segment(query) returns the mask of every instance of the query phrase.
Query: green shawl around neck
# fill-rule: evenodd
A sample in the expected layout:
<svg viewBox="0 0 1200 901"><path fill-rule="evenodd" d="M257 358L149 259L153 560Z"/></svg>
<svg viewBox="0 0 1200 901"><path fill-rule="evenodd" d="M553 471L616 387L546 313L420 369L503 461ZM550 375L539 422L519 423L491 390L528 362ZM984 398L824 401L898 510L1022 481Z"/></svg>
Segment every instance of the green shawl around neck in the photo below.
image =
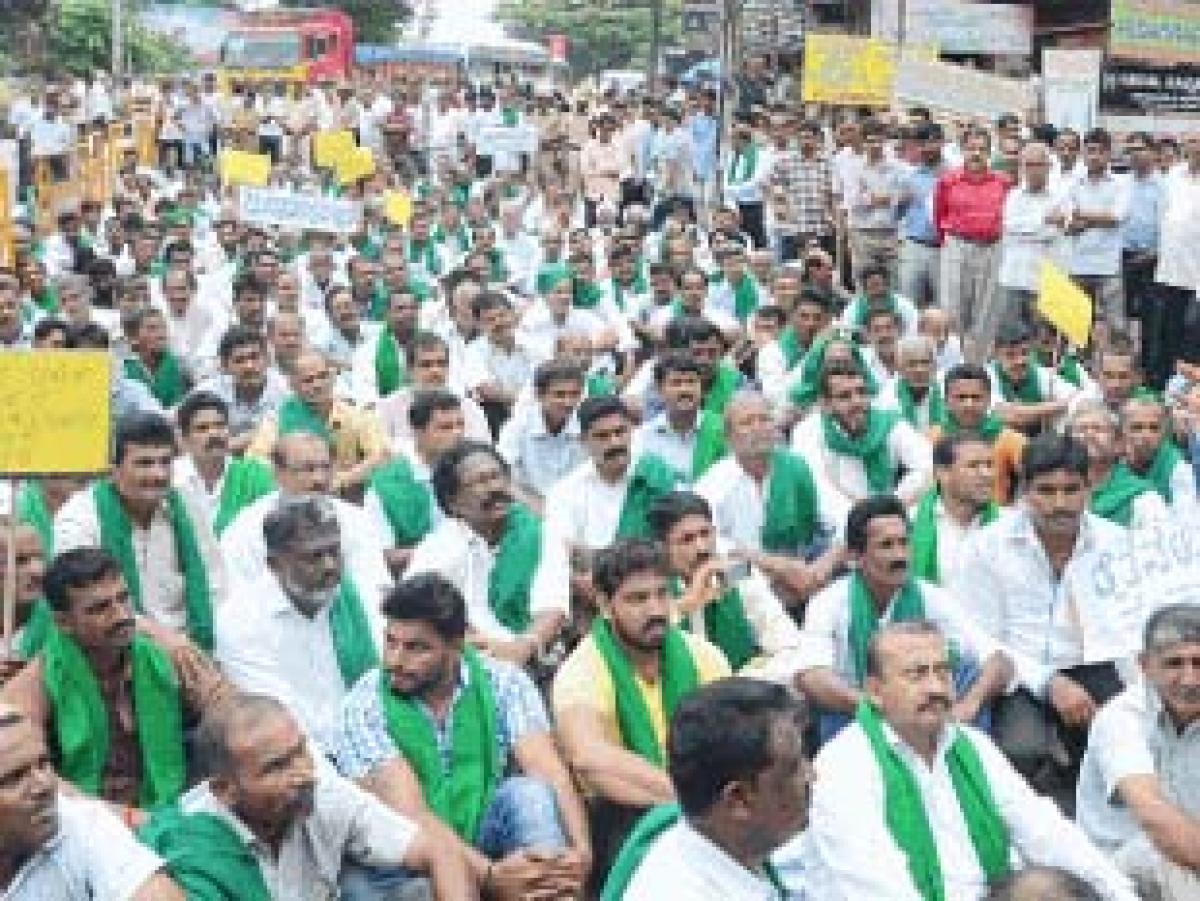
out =
<svg viewBox="0 0 1200 901"><path fill-rule="evenodd" d="M867 668L867 653L871 639L879 629L880 621L875 602L860 571L856 569L848 577L850 617L848 638L856 677L856 685L863 686ZM925 604L921 591L915 580L910 576L890 605L890 622L903 622L925 618Z"/></svg>
<svg viewBox="0 0 1200 901"><path fill-rule="evenodd" d="M176 804L155 810L149 821L138 830L137 838L163 860L166 871L189 901L273 901L255 856L230 825L218 816L206 813L184 814Z"/></svg>
<svg viewBox="0 0 1200 901"><path fill-rule="evenodd" d="M451 714L451 739L452 757L448 771L445 767L429 713L412 700L395 695L386 671L379 674L379 690L389 736L416 776L427 807L465 842L474 843L484 813L504 772L504 762L500 758L496 719L496 702L488 673L478 653L469 646L464 646L462 659L467 671L467 682L456 699Z"/></svg>
<svg viewBox="0 0 1200 901"><path fill-rule="evenodd" d="M716 462L723 458L727 452L723 416L701 409L697 414L695 440L693 445L690 477L693 482L697 480Z"/></svg>
<svg viewBox="0 0 1200 901"><path fill-rule="evenodd" d="M277 427L279 436L300 432L316 435L322 438L332 447L333 441L333 433L325 419L312 407L297 395L290 395L281 404L278 412Z"/></svg>
<svg viewBox="0 0 1200 901"><path fill-rule="evenodd" d="M722 417L726 407L742 383L742 376L740 372L726 361L722 360L717 364L712 382L705 394L703 402L703 409Z"/></svg>
<svg viewBox="0 0 1200 901"><path fill-rule="evenodd" d="M661 769L665 765L665 754L635 675L635 671L604 616L597 616L592 623L591 636L611 678L616 701L617 716L624 747ZM665 719L669 723L680 700L696 689L699 684L698 669L682 632L676 627L669 627L666 633L660 655L659 689L661 693Z"/></svg>
<svg viewBox="0 0 1200 901"><path fill-rule="evenodd" d="M379 665L379 657L362 601L352 578L345 572L330 607L328 616L330 631L340 674L346 688L351 687L369 670Z"/></svg>
<svg viewBox="0 0 1200 901"><path fill-rule="evenodd" d="M19 522L29 525L37 532L45 560L51 560L54 555L53 517L49 509L42 484L37 479L29 479L23 483L16 499L16 513Z"/></svg>
<svg viewBox="0 0 1200 901"><path fill-rule="evenodd" d="M791 326L787 326L781 333L777 343L784 360L786 370L790 371L802 359L804 351L800 344L796 330Z"/></svg>
<svg viewBox="0 0 1200 901"><path fill-rule="evenodd" d="M992 369L1000 389L1003 400L1009 403L1018 402L1028 404L1040 403L1045 400L1041 388L1036 361L1031 355L1027 365L1024 378L1019 385L1015 385L1009 378L999 363L994 363Z"/></svg>
<svg viewBox="0 0 1200 901"><path fill-rule="evenodd" d="M261 461L247 457L229 460L224 474L218 509L214 519L214 531L217 536L221 535L238 513L255 501L265 497L276 489L273 469Z"/></svg>
<svg viewBox="0 0 1200 901"><path fill-rule="evenodd" d="M729 169L727 175L727 180L730 185L735 185L743 183L751 179L754 175L757 169L759 150L757 143L751 142L742 151L732 151Z"/></svg>
<svg viewBox="0 0 1200 901"><path fill-rule="evenodd" d="M998 415L992 412L988 412L984 416L978 428L971 431L989 444L993 444L1005 430L1005 425ZM941 427L946 435L956 435L964 430L951 410L945 406L941 420L937 422ZM930 421L932 425L934 421L931 415Z"/></svg>
<svg viewBox="0 0 1200 901"><path fill-rule="evenodd" d="M183 588L188 636L202 650L212 652L214 639L211 587L195 528L180 493L172 487L166 494L167 516L173 535L177 561L183 578ZM111 479L103 479L93 485L93 499L99 523L101 544L115 559L120 567L136 610L143 610L142 586L132 539L133 528Z"/></svg>
<svg viewBox="0 0 1200 901"><path fill-rule="evenodd" d="M859 295L851 302L850 313L851 324L857 329L863 329L866 325L868 312L878 309L886 310L898 318L899 322L900 312L899 305L895 295L890 292L882 302L874 302L863 295Z"/></svg>
<svg viewBox="0 0 1200 901"><path fill-rule="evenodd" d="M864 468L868 484L873 494L889 493L895 489L895 471L888 447L888 440L892 430L899 418L896 414L871 408L868 412L866 430L861 437L851 438L828 412L822 412L822 425L825 443L832 452L860 460Z"/></svg>
<svg viewBox="0 0 1200 901"><path fill-rule="evenodd" d="M847 345L856 366L863 374L866 381L868 394L874 396L878 390L878 384L858 345L845 338L834 335L826 335L816 339L805 354L801 363L800 380L793 385L788 394L791 404L806 410L820 399L820 383L828 348L835 343Z"/></svg>
<svg viewBox="0 0 1200 901"><path fill-rule="evenodd" d="M390 326L386 326L381 331L377 339L374 363L378 396L382 398L390 395L408 382L407 371L402 362L399 344Z"/></svg>
<svg viewBox="0 0 1200 901"><path fill-rule="evenodd" d="M884 790L884 810L887 827L898 848L905 856L914 886L924 901L951 901L947 894L936 843L919 784L908 765L888 739L879 713L868 701L862 701L855 719L865 734L880 771ZM982 761L968 736L956 726L951 726L957 733L946 753L946 763L960 808L978 861L988 883L997 881L1008 873L1010 866L1010 841L1007 827L995 802Z"/></svg>
<svg viewBox="0 0 1200 901"><path fill-rule="evenodd" d="M60 629L50 629L42 649L44 690L51 706L59 774L89 795L100 796L109 755L109 714L91 666L80 647ZM149 639L137 634L130 646L134 713L141 758L142 777L139 792L139 805L146 809L174 802L187 784L183 734L183 718L178 679L169 655Z"/></svg>
<svg viewBox="0 0 1200 901"><path fill-rule="evenodd" d="M515 503L510 507L506 520L505 529L496 551L494 563L489 578L488 602L498 621L512 632L521 634L531 626L530 595L533 579L540 561L542 528L540 519L523 504Z"/></svg>
<svg viewBox="0 0 1200 901"><path fill-rule="evenodd" d="M369 486L374 491L391 529L394 541L398 547L413 547L431 531L433 519L433 499L428 486L418 480L409 462L398 455L391 461L375 469L370 477Z"/></svg>
<svg viewBox="0 0 1200 901"><path fill-rule="evenodd" d="M126 357L123 368L126 377L142 383L148 387L155 398L164 407L169 408L173 407L182 400L186 393L187 387L182 366L175 354L167 349L162 355L156 368L151 372L143 362L136 357Z"/></svg>
<svg viewBox="0 0 1200 901"><path fill-rule="evenodd" d="M1133 502L1143 494L1155 491L1154 484L1138 476L1122 461L1113 466L1104 482L1093 488L1090 503L1090 511L1094 514L1124 527L1128 527L1132 524Z"/></svg>
<svg viewBox="0 0 1200 901"><path fill-rule="evenodd" d="M1164 438L1160 443L1150 464L1142 477L1152 484L1166 503L1170 504L1173 499L1173 491L1171 480L1176 468L1184 459L1182 454L1172 439Z"/></svg>
<svg viewBox="0 0 1200 901"><path fill-rule="evenodd" d="M638 458L629 475L625 496L617 526L616 538L651 538L652 534L647 517L651 505L659 498L674 490L679 480L679 475L671 466L654 454L644 453Z"/></svg>
<svg viewBox="0 0 1200 901"><path fill-rule="evenodd" d="M904 378L898 377L895 382L895 388L897 400L901 417L915 428L921 429L917 414L917 404L910 386ZM944 400L941 388L935 377L927 389L928 407L928 423L932 425L942 421L946 417Z"/></svg>
<svg viewBox="0 0 1200 901"><path fill-rule="evenodd" d="M734 301L735 314L739 322L744 324L751 315L758 309L760 302L758 288L754 278L749 272L745 272L736 285L731 285Z"/></svg>
<svg viewBox="0 0 1200 901"><path fill-rule="evenodd" d="M39 599L33 605L23 626L20 626L20 637L15 651L21 660L30 661L42 650L50 634L56 627L52 612L47 601Z"/></svg>
<svg viewBox="0 0 1200 901"><path fill-rule="evenodd" d="M922 496L913 519L910 533L911 565L912 574L916 578L934 583L940 583L940 571L937 538L937 507L939 499L939 490L935 487ZM980 512L980 522L985 525L995 521L999 514L999 507L993 499L988 502Z"/></svg>
<svg viewBox="0 0 1200 901"><path fill-rule="evenodd" d="M763 550L768 553L795 554L812 542L816 524L817 494L810 468L802 458L784 447L777 447L772 452L767 493L764 499L764 515L760 538Z"/></svg>
<svg viewBox="0 0 1200 901"><path fill-rule="evenodd" d="M735 584L725 591L720 598L704 606L702 613L706 640L721 650L733 671L736 672L757 656L759 648L753 628L746 615L743 599ZM673 577L668 584L673 597L680 598L684 592L684 586L681 578Z"/></svg>

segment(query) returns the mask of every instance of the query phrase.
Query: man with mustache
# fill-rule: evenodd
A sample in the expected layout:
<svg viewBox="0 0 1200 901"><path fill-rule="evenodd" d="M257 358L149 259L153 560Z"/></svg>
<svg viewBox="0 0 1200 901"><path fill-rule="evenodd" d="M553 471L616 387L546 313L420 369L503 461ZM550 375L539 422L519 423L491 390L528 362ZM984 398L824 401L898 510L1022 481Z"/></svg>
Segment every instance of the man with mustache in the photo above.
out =
<svg viewBox="0 0 1200 901"><path fill-rule="evenodd" d="M226 697L230 688L205 655L181 637L147 623L138 624L125 580L116 559L100 548L76 548L58 555L46 573L44 591L54 618L38 656L3 688L2 699L19 707L46 736L58 775L84 793L96 796L118 807L128 826L138 824L142 810L174 802L186 787L185 729L199 720L202 710Z"/></svg>
<svg viewBox="0 0 1200 901"><path fill-rule="evenodd" d="M1169 433L1168 411L1159 400L1151 396L1137 395L1124 402L1120 409L1120 429L1122 437L1124 460L1133 472L1150 482L1173 512L1191 511L1197 503L1197 487L1193 466Z"/></svg>
<svg viewBox="0 0 1200 901"><path fill-rule="evenodd" d="M14 632L7 648L0 648L0 687L18 673L40 650L52 624L52 613L43 598L43 583L46 566L45 552L35 527L23 522L13 524L7 515L0 518L0 580L5 580L9 557L9 541L16 543L11 553L15 568L15 585Z"/></svg>
<svg viewBox="0 0 1200 901"><path fill-rule="evenodd" d="M702 409L704 366L682 350L664 352L654 364L654 383L665 409L638 427L634 436L634 445L638 453L652 453L668 463L688 482L696 481L727 452L721 414Z"/></svg>
<svg viewBox="0 0 1200 901"><path fill-rule="evenodd" d="M386 622L383 663L360 679L343 704L341 740L337 755L338 768L396 811L417 821L432 819L446 825L449 843L464 855L487 893L500 898L523 898L555 890L555 898L578 896L591 856L586 811L557 748L543 702L533 681L518 667L478 652L467 640L467 608L461 593L437 573L427 573L404 580L390 591L382 606ZM403 876L394 871L361 871L361 878L381 892ZM438 753L438 731L448 735L450 762L443 770Z"/></svg>
<svg viewBox="0 0 1200 901"><path fill-rule="evenodd" d="M623 539L596 554L593 577L599 610L590 630L561 666L554 681L552 701L561 747L569 765L594 800L592 817L596 872L602 874L634 821L649 807L675 801L674 787L664 769L667 728L680 701L701 685L730 675L729 665L720 651L702 638L671 625L672 605L664 556L656 544L644 539Z"/></svg>
<svg viewBox="0 0 1200 901"><path fill-rule="evenodd" d="M1020 502L968 538L962 550L960 569L969 575L972 618L996 641L1009 648L1027 650L1037 666L1021 679L1022 687L995 704L992 735L1017 769L1041 792L1051 794L1066 811L1073 808L1078 767L1087 743L1087 731L1098 707L1123 688L1117 662L1133 657L1144 616L1138 592L1126 590L1128 575L1117 568L1130 552L1129 532L1087 511L1089 462L1086 447L1070 437L1044 435L1029 442L1022 461Z"/></svg>
<svg viewBox="0 0 1200 901"><path fill-rule="evenodd" d="M312 747L286 706L270 696L242 693L207 711L197 735L197 754L205 761L208 779L188 792L176 808L161 809L138 834L143 842L163 854L167 870L192 898L236 898L242 901L322 901L337 897L353 899L410 897L401 890L384 896L356 893L350 866L405 867L411 877L405 887L438 901L477 901L480 895L460 853L443 840L440 828L406 818L340 775ZM425 876L428 886L412 885Z"/></svg>
<svg viewBox="0 0 1200 901"><path fill-rule="evenodd" d="M973 722L995 698L1005 692L1014 674L1014 655L991 638L964 613L962 602L939 587L914 578L911 573L908 516L899 499L886 495L862 500L851 509L846 524L846 543L854 568L819 594L808 605L802 635L799 686L821 711L818 722L822 741L827 741L850 721L866 690L867 648L873 635L889 623L917 620L932 620L956 644L957 657L954 675L959 694L953 712L961 722Z"/></svg>
<svg viewBox="0 0 1200 901"><path fill-rule="evenodd" d="M1194 874L1200 867L1200 801L1194 788L1200 755L1200 604L1173 604L1155 611L1146 624L1139 662L1143 678L1102 707L1093 722L1080 774L1077 820L1096 845L1111 856L1118 867L1137 882L1145 897L1175 897L1170 888L1194 881Z"/></svg>
<svg viewBox="0 0 1200 901"><path fill-rule="evenodd" d="M1057 811L1050 800L1034 792L984 733L958 723L953 712L953 678L950 643L933 623L919 620L885 625L873 636L867 648L865 695L857 707L854 721L817 755L804 886L811 897L834 901L880 898L898 901L944 898L980 901L990 885L1011 872L1014 849L1023 865L1041 864L1061 867L1088 881L1107 901L1137 901L1131 885L1087 839L1081 830Z"/></svg>
<svg viewBox="0 0 1200 901"><path fill-rule="evenodd" d="M278 369L270 365L267 342L263 334L238 325L232 325L222 335L217 348L220 372L198 384L197 390L215 394L229 406L230 450L239 454L247 447L260 420L276 411L290 391L286 380Z"/></svg>
<svg viewBox="0 0 1200 901"><path fill-rule="evenodd" d="M212 617L224 597L225 575L221 555L205 515L181 492L171 487L171 468L176 449L174 428L163 415L134 412L116 422L112 473L73 495L57 512L54 522L54 546L57 553L80 547L104 547L119 563L135 609L169 628L186 633L202 650L212 650Z"/></svg>
<svg viewBox="0 0 1200 901"><path fill-rule="evenodd" d="M1166 504L1149 481L1138 476L1121 460L1117 417L1101 400L1083 399L1075 405L1066 418L1066 431L1087 449L1089 466L1090 512L1121 526L1135 530L1147 529L1168 516Z"/></svg>
<svg viewBox="0 0 1200 901"><path fill-rule="evenodd" d="M262 523L268 567L256 580L239 585L239 596L252 601L223 611L217 620L215 658L229 678L243 690L269 694L286 704L321 750L330 751L336 746L337 721L343 696L362 674L377 663L383 625L375 599L382 586L360 586L346 563L338 515L331 503L319 495L280 495Z"/></svg>
<svg viewBox="0 0 1200 901"><path fill-rule="evenodd" d="M162 872L163 862L151 851L141 845L103 804L74 794L60 793L44 738L24 714L9 705L0 705L0 849L0 889L8 901L68 901L79 898L108 898L126 901L184 901L184 893Z"/></svg>
<svg viewBox="0 0 1200 901"><path fill-rule="evenodd" d="M542 521L525 506L515 503L508 466L493 446L481 442L463 441L441 454L432 471L431 490L444 515L415 549L406 572L411 577L423 572L438 572L459 590L466 601L470 643L521 667L535 662L555 644L569 611L569 570L564 561L544 557L542 550Z"/></svg>
<svg viewBox="0 0 1200 901"><path fill-rule="evenodd" d="M805 711L801 702L781 685L735 676L702 687L681 702L671 722L668 769L680 804L655 808L643 819L624 848L605 889L628 901L717 901L721 899L765 899L785 896L785 877L772 863L772 853L806 827L814 771L804 752Z"/></svg>

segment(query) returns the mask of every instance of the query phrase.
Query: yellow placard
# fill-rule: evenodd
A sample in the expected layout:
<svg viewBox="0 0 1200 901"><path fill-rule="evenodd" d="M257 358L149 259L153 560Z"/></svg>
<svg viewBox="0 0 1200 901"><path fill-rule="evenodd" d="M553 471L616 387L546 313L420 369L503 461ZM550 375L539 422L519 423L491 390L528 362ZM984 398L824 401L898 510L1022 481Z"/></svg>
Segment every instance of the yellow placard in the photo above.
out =
<svg viewBox="0 0 1200 901"><path fill-rule="evenodd" d="M372 152L369 148L356 148L352 151L342 156L336 163L336 173L339 184L348 185L374 174L375 170L375 164Z"/></svg>
<svg viewBox="0 0 1200 901"><path fill-rule="evenodd" d="M1039 294L1037 308L1043 317L1054 326L1076 347L1084 347L1088 344L1093 320L1093 303L1088 294L1072 281L1068 275L1050 261L1043 261L1039 275Z"/></svg>
<svg viewBox="0 0 1200 901"><path fill-rule="evenodd" d="M11 476L100 473L108 470L110 439L110 384L111 356L105 351L12 351L0 354L0 475Z"/></svg>
<svg viewBox="0 0 1200 901"><path fill-rule="evenodd" d="M391 223L402 228L407 228L412 216L413 209L412 198L407 192L390 191L384 193L384 215Z"/></svg>
<svg viewBox="0 0 1200 901"><path fill-rule="evenodd" d="M891 103L897 58L895 47L879 39L838 35L813 34L806 37L803 76L803 101L809 102L862 105L887 106Z"/></svg>
<svg viewBox="0 0 1200 901"><path fill-rule="evenodd" d="M327 131L315 133L313 140L313 148L314 162L317 167L335 167L340 159L353 152L356 148L353 133L347 130L340 131Z"/></svg>
<svg viewBox="0 0 1200 901"><path fill-rule="evenodd" d="M251 153L243 151L228 150L222 153L220 163L223 182L228 185L238 186L265 187L268 183L271 170L271 160L269 155Z"/></svg>

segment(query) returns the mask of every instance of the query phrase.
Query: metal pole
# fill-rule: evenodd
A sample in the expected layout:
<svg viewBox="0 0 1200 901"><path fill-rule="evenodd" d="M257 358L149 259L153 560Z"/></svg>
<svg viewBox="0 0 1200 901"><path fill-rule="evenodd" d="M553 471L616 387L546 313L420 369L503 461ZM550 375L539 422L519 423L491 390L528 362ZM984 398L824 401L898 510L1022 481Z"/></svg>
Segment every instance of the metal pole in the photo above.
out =
<svg viewBox="0 0 1200 901"><path fill-rule="evenodd" d="M111 23L112 27L111 44L111 66L114 79L119 78L123 71L123 43L122 0L112 0L111 7Z"/></svg>
<svg viewBox="0 0 1200 901"><path fill-rule="evenodd" d="M652 93L656 90L659 71L659 61L662 25L663 0L651 0L651 27L649 59L647 69L647 81L648 89Z"/></svg>
<svg viewBox="0 0 1200 901"><path fill-rule="evenodd" d="M432 90L430 70L427 65L422 87L422 124L426 165L426 178L431 184L435 175L432 150L432 99L431 94ZM423 43L427 41L430 35L435 15L434 11L436 0L425 0L419 24L419 38Z"/></svg>

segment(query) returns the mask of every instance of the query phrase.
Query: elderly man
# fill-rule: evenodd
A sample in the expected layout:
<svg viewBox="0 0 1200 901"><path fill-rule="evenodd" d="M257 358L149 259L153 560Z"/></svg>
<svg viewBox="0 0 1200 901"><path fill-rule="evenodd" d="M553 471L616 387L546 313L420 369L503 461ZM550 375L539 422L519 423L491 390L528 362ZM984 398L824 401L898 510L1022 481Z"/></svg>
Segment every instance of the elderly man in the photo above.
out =
<svg viewBox="0 0 1200 901"><path fill-rule="evenodd" d="M1120 411L1120 427L1123 443L1122 453L1126 464L1133 473L1149 481L1173 512L1186 512L1194 509L1197 501L1197 487L1194 467L1178 447L1169 432L1168 411L1156 398L1135 394L1122 405Z"/></svg>
<svg viewBox="0 0 1200 901"><path fill-rule="evenodd" d="M1144 897L1176 897L1168 886L1191 881L1193 894L1196 888L1194 873L1200 868L1200 793L1196 789L1196 768L1200 763L1200 665L1200 605L1180 604L1160 608L1147 621L1139 662L1143 678L1107 703L1095 716L1081 770L1076 818L1095 844L1140 886Z"/></svg>
<svg viewBox="0 0 1200 901"><path fill-rule="evenodd" d="M932 339L924 335L910 335L898 339L896 353L897 371L894 377L886 381L874 403L878 409L894 412L923 434L942 421L946 412L942 388L938 383L936 367L936 348Z"/></svg>
<svg viewBox="0 0 1200 901"><path fill-rule="evenodd" d="M1035 793L983 733L959 724L952 715L953 693L951 652L947 640L933 624L921 620L884 625L871 640L866 650L866 696L858 706L854 721L818 754L808 840L813 854L805 885L811 896L827 901L857 901L868 898L910 901L933 898L982 899L988 886L1012 870L1015 850L1022 864L1057 864L1084 878L1108 901L1137 901L1131 885L1047 799Z"/></svg>
<svg viewBox="0 0 1200 901"><path fill-rule="evenodd" d="M1090 508L1092 513L1126 528L1143 529L1167 516L1166 504L1151 482L1136 475L1121 459L1121 443L1117 418L1101 401L1083 400L1075 405L1066 421L1067 433L1082 443L1087 449L1091 495Z"/></svg>

